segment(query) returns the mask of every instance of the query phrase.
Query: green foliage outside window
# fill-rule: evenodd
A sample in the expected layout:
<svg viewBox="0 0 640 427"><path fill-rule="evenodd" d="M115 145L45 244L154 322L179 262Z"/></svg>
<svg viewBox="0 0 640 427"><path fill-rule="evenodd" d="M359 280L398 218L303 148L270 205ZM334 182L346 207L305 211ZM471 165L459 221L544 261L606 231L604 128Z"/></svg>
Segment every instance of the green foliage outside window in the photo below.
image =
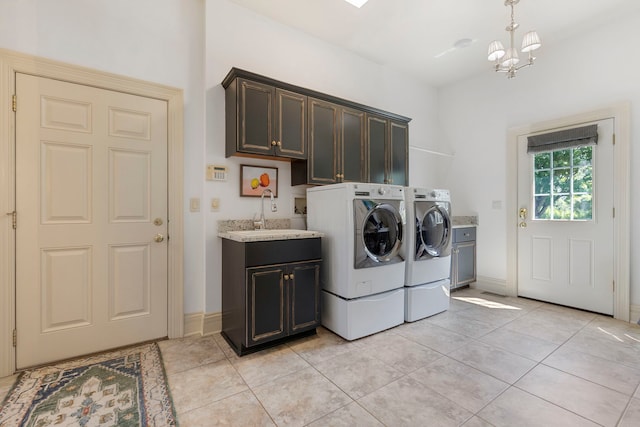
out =
<svg viewBox="0 0 640 427"><path fill-rule="evenodd" d="M534 219L553 220L591 220L593 216L592 194L593 190L593 166L592 162L593 146L585 146L583 147L571 148L535 154L534 159Z"/></svg>

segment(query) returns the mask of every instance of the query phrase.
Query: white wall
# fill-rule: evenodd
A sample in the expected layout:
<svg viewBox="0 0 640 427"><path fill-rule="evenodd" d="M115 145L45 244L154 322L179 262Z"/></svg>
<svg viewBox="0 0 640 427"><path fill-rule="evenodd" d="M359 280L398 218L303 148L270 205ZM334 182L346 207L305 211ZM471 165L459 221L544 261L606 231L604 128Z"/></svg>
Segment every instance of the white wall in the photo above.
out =
<svg viewBox="0 0 640 427"><path fill-rule="evenodd" d="M224 92L220 83L231 67L239 67L285 81L410 117L410 185L451 187L455 215L480 214L478 274L502 280L506 279L506 210L492 208L492 201L505 201L506 130L511 127L571 115L623 100L640 101L640 84L637 77L638 62L633 41L640 39L640 18L637 13L579 39L541 49L536 67L523 71L512 81L490 72L437 91L383 67L305 34L277 24L225 0L55 0L0 0L0 47L160 83L185 89L185 312L220 312L220 243L217 235L217 219L250 218L260 209L257 199L239 197L239 164L246 163L278 166L280 173L279 217L290 217L292 195L305 189L289 187L289 163L224 157ZM204 182L205 163L226 164L230 170L228 182ZM638 212L640 201L633 193L639 182L640 150L632 147L632 210ZM640 271L632 264L632 303L640 305ZM201 197L202 212L188 213L188 198ZM640 139L640 118L635 114L632 121L632 142ZM211 197L221 198L221 212L211 213L208 208ZM640 242L640 227L632 226L632 242ZM637 259L640 246L632 243L632 259Z"/></svg>
<svg viewBox="0 0 640 427"><path fill-rule="evenodd" d="M451 184L453 203L458 214L478 212L480 224L478 231L478 275L506 280L506 216L517 212L505 212L506 186L506 133L508 128L565 117L594 110L623 101L630 101L632 109L631 134L631 196L632 200L631 243L631 304L640 304L640 270L637 262L640 246L640 229L634 221L640 205L637 189L640 182L640 152L636 143L640 138L640 117L633 112L640 101L639 56L629 53L637 51L637 42L640 38L640 13L636 12L617 22L608 22L599 29L553 46L545 45L537 55L538 59L535 66L521 71L515 79L509 80L490 71L480 76L443 88L439 92L439 121L443 129L443 135L451 145L456 154L452 163ZM492 200L503 201L503 209L492 209Z"/></svg>
<svg viewBox="0 0 640 427"><path fill-rule="evenodd" d="M224 159L224 91L220 84L233 66L283 81L413 118L410 124L410 145L441 149L428 143L435 140L436 95L434 90L386 68L300 32L278 24L225 0L207 0L206 24L207 158L208 162L228 165L230 172L229 182L225 183L205 183L205 199L221 197L221 211L207 214L206 227L207 251L206 312L217 312L221 310L220 239L216 237L218 219L240 218L249 219L259 210L259 200L238 197L239 185L238 164L255 163L279 167L280 180L277 216L267 212L267 217L289 217L292 207L290 202L292 192L298 191L303 193L304 189L291 189L288 182L290 170L289 163L234 158ZM410 183L419 182L426 186L429 174L412 158L410 165Z"/></svg>
<svg viewBox="0 0 640 427"><path fill-rule="evenodd" d="M250 219L259 209L259 200L239 197L239 164L273 165L279 168L280 188L277 217L291 217L293 193L304 194L304 188L290 188L290 163L224 157L224 92L220 83L230 68L234 66L413 118L410 127L411 144L437 151L442 149L441 144L429 145L435 139L436 96L433 90L350 53L260 17L225 0L94 0L90 2L79 0L0 0L0 47L184 89L185 109L185 201L185 313L220 311L220 242L217 236L217 219ZM410 162L410 181L425 185L434 178L431 169L420 167L434 155L421 153L423 158L412 155ZM204 173L207 162L229 166L229 181L222 183L204 181ZM201 198L201 213L189 213L189 200L193 197ZM218 213L210 212L209 205L211 197L220 198L221 207Z"/></svg>
<svg viewBox="0 0 640 427"><path fill-rule="evenodd" d="M185 192L185 312L202 311L204 291L204 232L203 215L188 213L188 197L201 196L203 185L204 129L204 0L55 0L0 0L0 47L16 51L176 87L184 89Z"/></svg>

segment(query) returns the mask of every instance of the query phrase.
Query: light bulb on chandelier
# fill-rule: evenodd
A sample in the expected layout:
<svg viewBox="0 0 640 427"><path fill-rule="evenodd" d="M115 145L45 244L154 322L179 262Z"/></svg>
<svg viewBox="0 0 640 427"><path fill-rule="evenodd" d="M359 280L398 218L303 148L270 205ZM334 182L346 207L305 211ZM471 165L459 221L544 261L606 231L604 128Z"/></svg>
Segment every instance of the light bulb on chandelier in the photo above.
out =
<svg viewBox="0 0 640 427"><path fill-rule="evenodd" d="M511 19L510 24L504 29L510 34L510 42L509 46L506 50L500 41L495 40L490 43L488 47L488 60L494 62L495 72L505 72L508 78L513 78L518 70L533 65L535 58L531 52L541 47L541 42L537 32L533 31L528 32L524 35L521 47L521 52L528 54L528 59L526 63L518 65L520 61L517 50L514 46L515 31L520 26L515 22L514 15L514 6L521 0L505 0L505 6L510 6L511 10Z"/></svg>

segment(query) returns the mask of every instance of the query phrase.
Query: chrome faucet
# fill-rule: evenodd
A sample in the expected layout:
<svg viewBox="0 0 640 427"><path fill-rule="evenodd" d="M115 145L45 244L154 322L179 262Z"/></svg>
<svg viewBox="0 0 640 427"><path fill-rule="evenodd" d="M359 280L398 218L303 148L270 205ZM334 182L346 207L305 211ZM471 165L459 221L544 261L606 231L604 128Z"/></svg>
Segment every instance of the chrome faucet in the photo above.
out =
<svg viewBox="0 0 640 427"><path fill-rule="evenodd" d="M261 210L260 217L259 221L254 221L254 229L266 229L266 223L264 213L264 197L267 192L270 193L271 208L271 212L277 212L277 207L272 190L266 188L261 195Z"/></svg>

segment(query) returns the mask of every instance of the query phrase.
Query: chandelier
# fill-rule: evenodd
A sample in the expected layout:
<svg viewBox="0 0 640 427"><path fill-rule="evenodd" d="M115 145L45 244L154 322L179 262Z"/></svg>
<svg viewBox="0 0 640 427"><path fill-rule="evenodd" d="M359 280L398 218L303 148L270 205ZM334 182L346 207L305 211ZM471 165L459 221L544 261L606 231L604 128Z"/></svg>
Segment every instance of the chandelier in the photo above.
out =
<svg viewBox="0 0 640 427"><path fill-rule="evenodd" d="M528 62L519 65L520 61L517 50L514 46L515 31L519 26L514 19L514 6L521 0L505 0L505 6L510 6L511 10L511 23L504 29L510 34L510 41L509 48L505 50L503 44L497 40L492 41L489 45L488 50L488 60L495 63L495 71L506 73L508 78L513 78L518 70L533 65L535 58L532 54L533 51L541 47L541 41L536 31L530 31L525 34L522 41L521 51L528 54Z"/></svg>

